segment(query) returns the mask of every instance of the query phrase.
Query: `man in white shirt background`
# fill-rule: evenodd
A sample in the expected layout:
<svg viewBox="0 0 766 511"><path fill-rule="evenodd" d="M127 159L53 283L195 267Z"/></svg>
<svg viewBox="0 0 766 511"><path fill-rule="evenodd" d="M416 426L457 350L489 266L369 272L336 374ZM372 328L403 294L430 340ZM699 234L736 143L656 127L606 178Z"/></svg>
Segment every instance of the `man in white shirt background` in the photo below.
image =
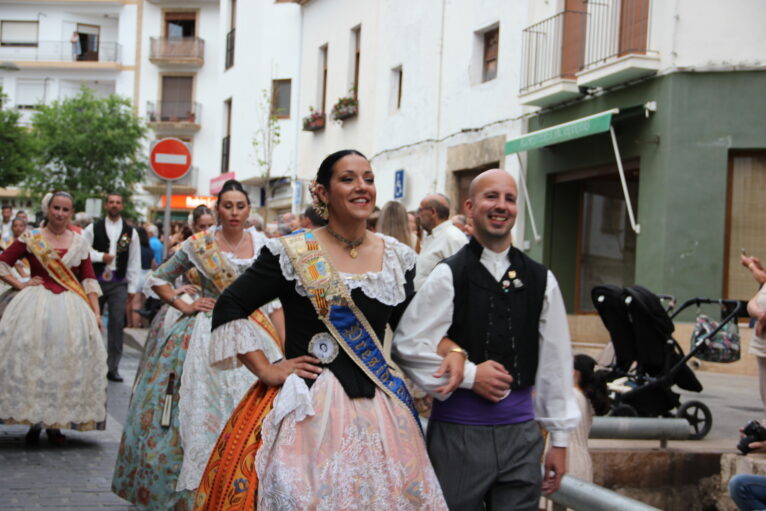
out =
<svg viewBox="0 0 766 511"><path fill-rule="evenodd" d="M418 291L430 273L439 262L455 253L468 242L464 233L450 222L450 205L447 198L439 194L432 194L423 198L418 209L418 215L422 226L429 235L422 240L421 249L416 262L416 275L414 281L415 290Z"/></svg>
<svg viewBox="0 0 766 511"><path fill-rule="evenodd" d="M573 394L571 345L563 299L556 280L550 271L512 246L510 231L515 222L517 189L513 177L499 168L480 173L471 184L466 209L473 219L474 235L469 244L434 268L407 308L395 331L392 354L403 369L419 354L433 353L444 336L449 337L465 351L464 378L459 388L443 401L434 400L427 435L428 452L450 509L496 509L537 510L541 492L550 493L557 490L566 468L566 449L569 433L580 421L580 413ZM544 444L538 422L550 432L551 446L545 458L545 478L541 477L540 462ZM421 387L433 389L436 383L414 371L407 371Z"/></svg>
<svg viewBox="0 0 766 511"><path fill-rule="evenodd" d="M0 227L0 245L6 247L10 242L13 238L11 229L12 225L12 209L10 205L4 204L2 207L2 221Z"/></svg>
<svg viewBox="0 0 766 511"><path fill-rule="evenodd" d="M108 304L109 316L107 328L108 380L119 382L124 381L119 372L119 364L123 349L123 331L126 319L125 312L132 295L141 291L137 288L140 278L141 269L140 250L140 243L137 231L123 220L121 214L124 209L124 199L119 193L109 193L106 198L106 217L86 227L83 234L92 246L91 255L95 273L103 294L100 298L101 311L104 311L104 303Z"/></svg>

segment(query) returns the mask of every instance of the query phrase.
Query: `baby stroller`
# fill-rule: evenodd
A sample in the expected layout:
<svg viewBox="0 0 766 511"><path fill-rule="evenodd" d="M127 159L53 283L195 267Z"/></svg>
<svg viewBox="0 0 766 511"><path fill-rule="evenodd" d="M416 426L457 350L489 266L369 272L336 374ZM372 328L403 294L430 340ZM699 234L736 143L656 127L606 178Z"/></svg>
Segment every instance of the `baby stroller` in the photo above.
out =
<svg viewBox="0 0 766 511"><path fill-rule="evenodd" d="M612 407L611 416L674 417L685 418L690 423L690 439L703 439L712 428L712 412L702 401L691 400L681 403L679 394L671 389L674 385L692 392L701 392L702 385L687 364L692 357L706 349L708 340L718 333L725 325L742 314L746 314L743 302L736 300L713 300L705 298L693 298L684 302L674 313L675 299L666 295L657 295L640 286L621 287L610 285L594 287L591 293L592 300L610 335L616 357L605 375L607 382L624 379L618 391L611 393ZM699 306L703 304L720 304L722 311L719 326L701 337L686 355L672 335L674 330L673 318L692 305Z"/></svg>

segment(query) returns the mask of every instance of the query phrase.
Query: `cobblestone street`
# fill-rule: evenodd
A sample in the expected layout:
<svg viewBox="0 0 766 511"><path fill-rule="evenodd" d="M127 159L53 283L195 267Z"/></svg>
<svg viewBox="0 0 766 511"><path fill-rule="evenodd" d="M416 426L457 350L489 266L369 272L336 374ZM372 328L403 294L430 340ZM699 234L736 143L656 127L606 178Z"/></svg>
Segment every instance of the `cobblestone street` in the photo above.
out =
<svg viewBox="0 0 766 511"><path fill-rule="evenodd" d="M108 409L107 430L83 433L63 430L68 439L63 446L54 446L48 443L44 431L37 446L25 446L24 437L28 428L24 426L0 426L0 511L7 511L93 511L98 510L125 511L137 509L115 495L110 490L112 475L133 381L140 356L139 352L126 344L120 370L125 381L121 383L110 382L108 389Z"/></svg>

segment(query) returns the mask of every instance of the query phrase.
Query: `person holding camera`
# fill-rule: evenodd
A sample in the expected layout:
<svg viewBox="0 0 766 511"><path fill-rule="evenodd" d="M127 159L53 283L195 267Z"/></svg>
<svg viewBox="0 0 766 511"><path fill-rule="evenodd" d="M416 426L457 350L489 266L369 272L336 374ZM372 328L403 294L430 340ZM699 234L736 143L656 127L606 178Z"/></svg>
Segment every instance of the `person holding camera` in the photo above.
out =
<svg viewBox="0 0 766 511"><path fill-rule="evenodd" d="M766 509L766 476L750 474L738 474L731 478L728 484L729 494L740 511L756 511ZM745 455L751 452L758 453L766 453L766 428L757 421L751 421L741 430L742 436L736 447Z"/></svg>

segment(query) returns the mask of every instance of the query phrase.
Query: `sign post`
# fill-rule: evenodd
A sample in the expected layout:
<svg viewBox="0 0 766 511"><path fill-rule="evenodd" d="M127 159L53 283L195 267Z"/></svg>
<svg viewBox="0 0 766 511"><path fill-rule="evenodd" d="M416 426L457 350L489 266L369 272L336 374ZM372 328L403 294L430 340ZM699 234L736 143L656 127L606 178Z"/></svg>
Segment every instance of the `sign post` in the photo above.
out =
<svg viewBox="0 0 766 511"><path fill-rule="evenodd" d="M154 144L150 152L150 165L155 174L161 179L166 181L165 209L163 227L164 236L163 251L163 259L167 258L170 230L172 186L172 182L184 177L190 169L192 160L189 148L183 141L175 138L164 138Z"/></svg>

